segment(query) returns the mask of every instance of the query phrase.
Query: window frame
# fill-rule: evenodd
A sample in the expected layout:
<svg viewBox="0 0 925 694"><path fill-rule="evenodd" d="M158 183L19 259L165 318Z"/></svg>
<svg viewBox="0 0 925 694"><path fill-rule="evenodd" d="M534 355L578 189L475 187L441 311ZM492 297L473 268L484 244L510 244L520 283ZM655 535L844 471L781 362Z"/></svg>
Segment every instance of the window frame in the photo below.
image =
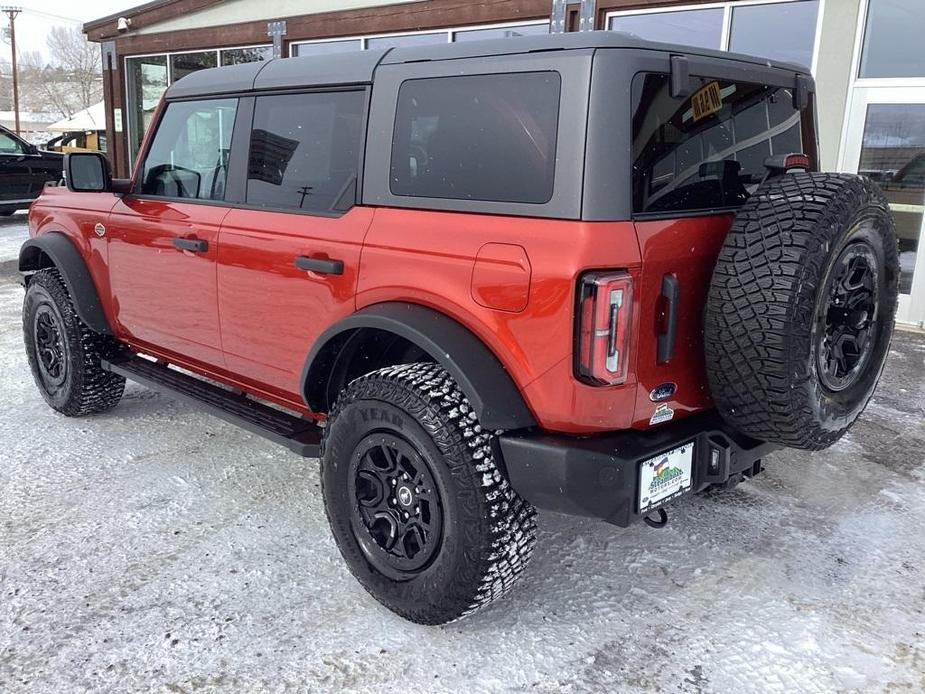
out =
<svg viewBox="0 0 925 694"><path fill-rule="evenodd" d="M407 79L401 82L398 88L393 126L393 134L389 159L390 163L389 190L390 194L397 197L422 199L455 200L489 202L498 202L508 204L544 205L550 202L555 191L555 181L558 158L558 138L561 125L562 77L558 71L553 70L511 73L493 73L481 75L458 75L430 78ZM529 75L555 75L557 82L557 105L554 129L552 133L554 140L552 144L552 178L549 182L549 188L548 195L542 200L531 201L523 200L485 200L477 198L461 197L446 197L435 195L426 195L395 192L394 186L396 182L392 162L395 158L397 138L396 133L399 128L398 118L402 101L402 90L411 83L438 80L451 80L463 78L487 78L508 77L512 74Z"/></svg>
<svg viewBox="0 0 925 694"><path fill-rule="evenodd" d="M613 18L695 10L718 9L724 9L720 46L714 48L727 53L730 48L733 13L735 8L759 5L770 5L802 2L806 0L725 0L705 3L650 7L630 10L615 10L606 12L604 16L604 28L610 31ZM811 73L815 76L818 63L822 25L822 21L827 0L818 0L819 4L817 13L811 64L809 68Z"/></svg>
<svg viewBox="0 0 925 694"><path fill-rule="evenodd" d="M566 219L581 219L587 122L587 107L590 96L590 79L593 50L581 51L547 52L413 63L379 65L376 76L377 91L369 110L368 137L390 145L369 148L365 164L366 169L361 204L397 208ZM556 141L556 165L553 177L553 191L550 200L544 203L527 203L395 195L390 190L391 158L400 85L407 80L447 77L546 72L559 72L560 85L559 106Z"/></svg>
<svg viewBox="0 0 925 694"><path fill-rule="evenodd" d="M344 216L360 203L360 194L362 186L371 89L367 86L342 85L330 87L285 89L249 92L251 99L249 114L247 119L246 136L241 138L242 142L239 153L239 167L233 168L229 165L229 176L233 173L237 174L236 184L240 184L240 189L236 188L236 202L229 206L235 208L329 218L338 218ZM362 92L363 97L358 154L356 165L356 182L353 200L345 210L313 210L252 204L246 202L247 186L247 175L250 153L250 148L257 98L271 96L293 96L309 94L327 94L337 92ZM232 156L236 155L233 143L232 148Z"/></svg>
<svg viewBox="0 0 925 694"><path fill-rule="evenodd" d="M200 205L218 206L233 209L242 209L329 218L339 218L350 212L355 206L361 203L366 152L366 138L369 122L371 91L369 85L335 85L316 88L301 87L284 89L255 90L203 96L178 97L164 101L153 122L151 132L137 156L139 165L135 168L131 194L133 198ZM356 190L352 204L344 210L322 211L253 205L246 202L247 173L251 137L257 98L261 96L270 96L336 92L355 91L363 92L363 110L361 122L361 141L358 151ZM156 196L140 192L145 161L170 104L182 102L217 100L237 98L238 102L232 133L224 200Z"/></svg>
<svg viewBox="0 0 925 694"><path fill-rule="evenodd" d="M234 171L232 164L235 151L236 137L239 133L239 124L241 120L242 95L237 94L214 95L200 96L164 101L156 113L151 132L143 144L143 148L139 152L131 188L131 196L138 199L154 200L221 206L228 206L228 193L232 175ZM145 164L158 133L160 129L169 106L175 103L189 102L220 101L231 99L236 100L235 119L231 129L231 138L229 144L229 152L228 169L226 174L225 195L222 200L216 200L209 198L196 198L154 195L142 192Z"/></svg>
<svg viewBox="0 0 925 694"><path fill-rule="evenodd" d="M849 95L854 93L854 88L875 87L925 87L925 76L919 77L861 77L860 72L865 39L867 32L871 0L860 0L857 27L854 42L849 89ZM841 144L843 149L847 135L848 123L846 117L844 130Z"/></svg>

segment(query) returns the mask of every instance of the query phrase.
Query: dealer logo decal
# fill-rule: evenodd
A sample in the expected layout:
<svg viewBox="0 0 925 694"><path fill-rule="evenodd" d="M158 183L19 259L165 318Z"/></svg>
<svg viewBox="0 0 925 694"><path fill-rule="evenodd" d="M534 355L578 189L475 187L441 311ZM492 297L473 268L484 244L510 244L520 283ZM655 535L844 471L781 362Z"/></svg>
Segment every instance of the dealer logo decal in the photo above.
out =
<svg viewBox="0 0 925 694"><path fill-rule="evenodd" d="M680 468L670 466L667 457L654 466L654 477L649 486L649 495L657 494L660 491L675 484L684 474Z"/></svg>

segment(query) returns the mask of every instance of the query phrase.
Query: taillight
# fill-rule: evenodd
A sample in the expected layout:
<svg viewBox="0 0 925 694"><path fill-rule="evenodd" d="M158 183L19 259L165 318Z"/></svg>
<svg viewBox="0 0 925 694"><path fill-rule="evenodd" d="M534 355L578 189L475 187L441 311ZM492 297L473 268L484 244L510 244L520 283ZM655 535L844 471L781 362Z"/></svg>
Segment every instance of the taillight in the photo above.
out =
<svg viewBox="0 0 925 694"><path fill-rule="evenodd" d="M577 353L577 373L580 378L595 385L612 385L623 383L627 377L632 313L632 278L626 272L592 272L581 277L578 290Z"/></svg>

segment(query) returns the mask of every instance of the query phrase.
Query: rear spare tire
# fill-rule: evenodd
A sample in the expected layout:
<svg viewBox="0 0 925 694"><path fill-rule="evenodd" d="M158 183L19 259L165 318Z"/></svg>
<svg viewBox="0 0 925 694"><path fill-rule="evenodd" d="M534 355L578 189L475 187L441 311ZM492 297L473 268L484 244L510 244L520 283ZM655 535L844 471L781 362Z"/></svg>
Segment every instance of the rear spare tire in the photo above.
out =
<svg viewBox="0 0 925 694"><path fill-rule="evenodd" d="M708 377L714 401L722 416L736 429L758 439L796 448L816 450L828 447L838 440L860 415L875 389L890 345L897 302L899 267L895 229L886 198L876 185L864 177L839 174L801 173L777 177L764 183L739 211L718 257L705 309L705 352Z"/></svg>

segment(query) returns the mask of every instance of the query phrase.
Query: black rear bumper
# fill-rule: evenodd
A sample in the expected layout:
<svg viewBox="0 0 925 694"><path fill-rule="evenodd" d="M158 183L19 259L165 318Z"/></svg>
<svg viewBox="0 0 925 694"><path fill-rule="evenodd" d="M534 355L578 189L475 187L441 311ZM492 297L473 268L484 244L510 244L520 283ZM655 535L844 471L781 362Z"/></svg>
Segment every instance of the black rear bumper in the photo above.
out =
<svg viewBox="0 0 925 694"><path fill-rule="evenodd" d="M739 473L754 474L760 470L760 459L779 446L755 440L731 430L714 410L648 431L629 430L583 438L559 434L536 432L503 434L498 441L511 484L518 493L538 508L570 514L600 518L624 528L642 517L638 505L641 462L693 441L692 492L701 491L710 485L723 483Z"/></svg>

